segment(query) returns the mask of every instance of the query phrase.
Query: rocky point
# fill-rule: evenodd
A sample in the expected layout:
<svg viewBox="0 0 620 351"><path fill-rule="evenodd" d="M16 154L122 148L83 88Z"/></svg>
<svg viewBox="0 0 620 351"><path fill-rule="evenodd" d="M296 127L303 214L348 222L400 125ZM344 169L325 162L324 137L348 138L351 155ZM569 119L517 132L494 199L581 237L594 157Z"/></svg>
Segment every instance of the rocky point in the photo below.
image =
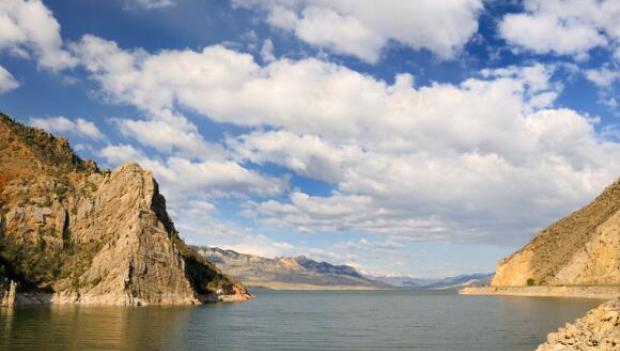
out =
<svg viewBox="0 0 620 351"><path fill-rule="evenodd" d="M55 137L41 130L23 126L0 113L0 278L3 282L3 300L9 301L10 290L17 282L17 294L13 293L14 303L58 303L124 305L182 305L221 301L241 301L251 297L242 285L222 273L209 261L197 254L182 241L167 212L165 198L160 194L157 183L151 173L132 163L125 164L113 171L101 171L94 162L81 160L72 150L66 140Z"/></svg>

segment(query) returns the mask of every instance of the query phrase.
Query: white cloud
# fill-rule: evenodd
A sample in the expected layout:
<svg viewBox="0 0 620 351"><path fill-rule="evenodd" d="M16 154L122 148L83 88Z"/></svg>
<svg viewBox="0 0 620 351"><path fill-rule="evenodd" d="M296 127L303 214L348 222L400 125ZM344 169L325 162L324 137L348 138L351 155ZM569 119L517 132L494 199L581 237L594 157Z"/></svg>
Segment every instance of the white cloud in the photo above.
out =
<svg viewBox="0 0 620 351"><path fill-rule="evenodd" d="M57 117L39 118L30 118L30 125L39 128L43 129L51 133L67 134L71 134L92 139L99 140L104 139L104 135L100 131L94 123L81 118L78 118L74 120L61 116Z"/></svg>
<svg viewBox="0 0 620 351"><path fill-rule="evenodd" d="M272 239L265 235L256 232L253 228L249 228L217 218L216 205L199 199L198 201L190 201L179 205L172 215L178 229L183 235L185 240L191 244L213 246L221 248L234 250L238 252L266 257L289 256L299 255L305 249L296 247L287 242Z"/></svg>
<svg viewBox="0 0 620 351"><path fill-rule="evenodd" d="M460 0L444 1L422 0L405 2L396 0L382 1L379 7L375 1L363 0L328 1L324 0L231 0L235 6L256 9L265 14L266 20L272 26L293 32L297 37L310 44L325 48L337 53L351 55L372 63L377 62L383 48L392 40L415 49L428 49L443 59L455 57L478 29L477 17L483 7L482 0Z"/></svg>
<svg viewBox="0 0 620 351"><path fill-rule="evenodd" d="M176 156L169 156L164 159L160 159L147 156L141 151L129 145L108 145L101 150L99 154L107 161L110 166L116 166L128 161L136 162L146 169L152 171L162 186L162 190L168 199L176 206L190 200L200 198L230 196L245 196L252 194L263 196L275 196L284 192L288 185L288 179L284 177L271 177L246 169L234 161L209 159L196 161Z"/></svg>
<svg viewBox="0 0 620 351"><path fill-rule="evenodd" d="M39 0L26 1L22 0L3 0L0 4L0 51L8 51L15 55L22 57L34 56L39 66L55 71L74 66L76 61L71 55L62 48L63 44L60 33L60 26L48 8Z"/></svg>
<svg viewBox="0 0 620 351"><path fill-rule="evenodd" d="M138 7L146 9L157 9L175 6L176 2L173 0L126 0L129 7Z"/></svg>
<svg viewBox="0 0 620 351"><path fill-rule="evenodd" d="M266 39L263 43L260 53L262 58L263 62L268 63L274 61L275 61L274 51L274 47L273 43L270 39Z"/></svg>
<svg viewBox="0 0 620 351"><path fill-rule="evenodd" d="M585 71L586 78L591 81L598 86L604 88L608 88L612 86L616 80L620 80L620 72L615 70L611 70L606 68L600 69L593 69Z"/></svg>
<svg viewBox="0 0 620 351"><path fill-rule="evenodd" d="M600 47L616 46L620 36L620 32L617 23L620 18L620 2L613 0L592 1L572 0L526 0L524 4L525 12L506 15L499 24L499 34L511 44L541 54L551 53L563 55L574 55L580 58L593 48Z"/></svg>
<svg viewBox="0 0 620 351"><path fill-rule="evenodd" d="M330 197L317 197L295 190L287 199L252 202L245 212L266 219L268 223L294 227L302 231L347 230L456 241L509 240L516 233L524 235L583 204L620 173L620 145L606 140L595 131L596 119L571 110L552 107L563 86L553 81L553 73L562 67L538 65L485 70L459 84L435 83L415 88L411 74L399 74L391 84L345 67L315 59L291 60L281 58L261 67L252 57L217 45L198 50L166 51L153 54L140 50L122 50L114 43L88 35L72 49L111 100L133 104L160 122L162 111L191 110L212 120L252 128L246 135L228 137L223 153L232 152L234 157L194 162L176 156L146 167L161 170L161 178L187 192L192 187L207 193L220 186L228 193L240 189L264 190L263 195L283 193L283 182L243 168L245 162L280 165L297 174L327 182L334 191ZM140 128L134 128L131 133L140 141Z"/></svg>
<svg viewBox="0 0 620 351"><path fill-rule="evenodd" d="M9 72L1 66L0 67L0 94L16 89L19 85L19 84L11 74L10 72Z"/></svg>
<svg viewBox="0 0 620 351"><path fill-rule="evenodd" d="M147 120L140 120L125 118L116 118L112 120L117 126L121 134L127 137L135 139L143 145L152 147L163 153L173 153L190 157L198 157L215 159L223 157L221 148L204 140L197 127L184 117L179 115L167 114L163 117L161 114L153 119Z"/></svg>
<svg viewBox="0 0 620 351"><path fill-rule="evenodd" d="M122 164L128 162L139 162L146 159L145 155L139 150L130 145L108 145L102 149L99 153L100 156L107 161L110 165L114 166Z"/></svg>

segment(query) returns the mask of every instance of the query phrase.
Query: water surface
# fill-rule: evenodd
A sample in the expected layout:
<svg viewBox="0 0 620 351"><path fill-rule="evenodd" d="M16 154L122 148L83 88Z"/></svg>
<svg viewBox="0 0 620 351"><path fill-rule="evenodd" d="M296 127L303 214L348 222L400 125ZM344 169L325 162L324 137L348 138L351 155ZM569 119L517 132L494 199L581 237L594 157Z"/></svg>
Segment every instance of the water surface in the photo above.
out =
<svg viewBox="0 0 620 351"><path fill-rule="evenodd" d="M247 303L181 308L144 307L138 308L58 306L46 307L22 307L11 310L0 310L0 350L207 350L211 351L262 350L506 350L532 350L545 339L547 333L580 316L601 302L596 300L556 298L539 298L492 296L459 296L453 293L441 293L406 291L344 292L280 292L260 290L254 292L258 299Z"/></svg>

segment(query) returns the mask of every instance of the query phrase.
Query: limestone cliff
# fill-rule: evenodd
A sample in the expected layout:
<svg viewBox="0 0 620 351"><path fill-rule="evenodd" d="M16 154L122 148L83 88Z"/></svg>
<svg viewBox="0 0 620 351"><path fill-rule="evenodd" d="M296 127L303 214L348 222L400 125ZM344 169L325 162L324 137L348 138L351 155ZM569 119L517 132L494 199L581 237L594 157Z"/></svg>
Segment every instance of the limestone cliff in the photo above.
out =
<svg viewBox="0 0 620 351"><path fill-rule="evenodd" d="M593 285L620 285L620 180L612 184L590 204L566 217L538 233L535 238L521 249L497 265L496 273L491 283L492 286L500 287L536 285L561 286L576 285L584 286Z"/></svg>
<svg viewBox="0 0 620 351"><path fill-rule="evenodd" d="M547 342L538 347L536 351L587 350L611 351L620 350L620 300L616 300L607 302L588 312L587 315L579 319L572 324L567 323L564 327L555 332L548 335Z"/></svg>
<svg viewBox="0 0 620 351"><path fill-rule="evenodd" d="M158 192L158 185L151 174L135 164L126 164L113 171L100 171L92 161L83 161L73 153L66 140L49 135L41 130L25 127L0 114L0 205L2 209L0 227L0 265L6 276L18 282L19 291L32 293L23 295L23 301L92 304L137 305L160 304L194 304L222 300L242 300L250 297L242 286L220 272L215 266L186 246L179 237L166 211L165 198Z"/></svg>

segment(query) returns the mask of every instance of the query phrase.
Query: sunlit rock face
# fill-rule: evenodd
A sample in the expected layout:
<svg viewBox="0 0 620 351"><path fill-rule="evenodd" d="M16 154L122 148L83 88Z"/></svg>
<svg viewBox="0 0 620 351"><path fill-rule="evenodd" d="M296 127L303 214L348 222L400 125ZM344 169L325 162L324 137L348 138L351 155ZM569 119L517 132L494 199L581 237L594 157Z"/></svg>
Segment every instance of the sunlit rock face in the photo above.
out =
<svg viewBox="0 0 620 351"><path fill-rule="evenodd" d="M492 286L563 285L620 285L620 180L607 187L592 203L564 218L537 234L535 238L520 250L498 264L495 276L491 283Z"/></svg>
<svg viewBox="0 0 620 351"><path fill-rule="evenodd" d="M220 272L216 267L187 247L179 237L167 213L165 201L152 175L136 164L128 163L112 171L100 171L92 161L84 161L75 155L65 140L56 138L40 130L22 126L0 114L0 203L2 207L2 224L0 228L0 264L6 276L18 282L18 292L15 303L35 303L39 302L126 305L174 304L181 305L220 301L243 300L249 298L245 288Z"/></svg>

